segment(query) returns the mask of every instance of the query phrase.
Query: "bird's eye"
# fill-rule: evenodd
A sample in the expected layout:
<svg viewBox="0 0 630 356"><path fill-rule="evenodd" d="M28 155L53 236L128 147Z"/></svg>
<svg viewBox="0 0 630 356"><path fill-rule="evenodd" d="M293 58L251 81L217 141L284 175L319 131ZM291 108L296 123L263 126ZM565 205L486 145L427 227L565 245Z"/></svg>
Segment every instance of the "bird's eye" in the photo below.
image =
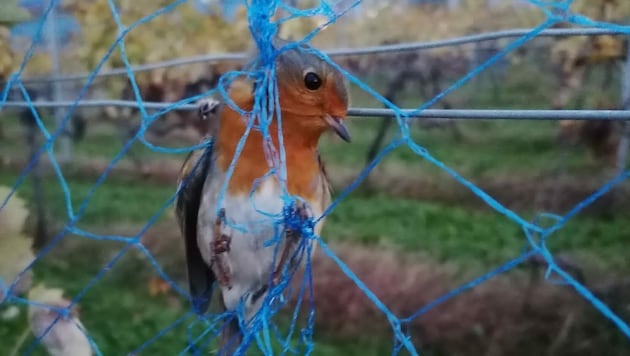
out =
<svg viewBox="0 0 630 356"><path fill-rule="evenodd" d="M322 82L320 78L316 73L312 72L309 72L305 74L304 78L304 82L307 89L311 90L315 90L319 89L322 84Z"/></svg>

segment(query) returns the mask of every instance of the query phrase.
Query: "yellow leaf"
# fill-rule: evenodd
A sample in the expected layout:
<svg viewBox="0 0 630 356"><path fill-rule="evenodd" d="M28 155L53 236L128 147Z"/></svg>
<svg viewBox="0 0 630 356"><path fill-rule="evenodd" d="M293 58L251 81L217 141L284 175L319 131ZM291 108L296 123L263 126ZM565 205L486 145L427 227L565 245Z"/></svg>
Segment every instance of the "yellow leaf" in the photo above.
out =
<svg viewBox="0 0 630 356"><path fill-rule="evenodd" d="M26 202L16 195L15 193L7 203L4 208L0 210L0 234L20 234L24 227L24 225L28 216L28 210L26 207ZM5 197L9 195L12 190L6 186L0 186L0 196Z"/></svg>
<svg viewBox="0 0 630 356"><path fill-rule="evenodd" d="M57 288L51 288L47 287L42 284L37 284L31 288L28 294L28 299L33 302L48 305L57 305L64 301L64 290Z"/></svg>
<svg viewBox="0 0 630 356"><path fill-rule="evenodd" d="M25 202L16 195L13 195L6 205L0 212L0 276L6 285L13 283L15 279L28 265L35 257L31 249L32 241L22 233L28 213ZM11 189L5 186L0 186L0 196L6 197ZM27 279L30 276L26 275Z"/></svg>

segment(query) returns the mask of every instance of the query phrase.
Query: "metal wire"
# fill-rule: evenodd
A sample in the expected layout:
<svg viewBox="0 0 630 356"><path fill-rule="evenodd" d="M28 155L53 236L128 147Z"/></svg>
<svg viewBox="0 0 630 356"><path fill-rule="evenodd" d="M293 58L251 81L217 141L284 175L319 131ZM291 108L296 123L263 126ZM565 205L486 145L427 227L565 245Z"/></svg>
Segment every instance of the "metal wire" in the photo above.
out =
<svg viewBox="0 0 630 356"><path fill-rule="evenodd" d="M532 29L512 29L465 36L445 40L412 42L389 45L373 46L357 48L347 48L324 50L329 56L342 56L375 54L379 53L413 51L446 47L499 39L520 37L529 33ZM209 55L203 55L139 65L132 67L133 72L141 72L170 67L205 62L209 63L232 60L241 61L247 59L247 52L227 53ZM601 35L624 35L618 31L607 29L575 28L573 29L551 29L540 32L536 37L594 36ZM83 80L89 77L89 73L74 74L48 77L40 77L24 78L23 83L32 83L58 81L70 81ZM127 74L127 68L116 68L99 73L96 77L107 77Z"/></svg>
<svg viewBox="0 0 630 356"><path fill-rule="evenodd" d="M485 119L547 120L597 120L630 121L630 110L512 110L490 109L426 109L420 112L414 109L401 109L401 114L415 118L472 119L470 120ZM77 102L77 107L118 107L135 108L139 107L136 101L114 100L86 100ZM396 111L389 109L367 108L349 108L348 116L363 117L396 117ZM61 101L39 102L35 101L31 104L36 107L46 108L69 107L73 105L74 101ZM172 103L144 102L143 106L147 109L164 109L173 105ZM29 108L29 103L20 101L7 101L3 106L9 108ZM172 110L197 110L198 106L191 104L184 104Z"/></svg>
<svg viewBox="0 0 630 356"><path fill-rule="evenodd" d="M336 56L359 55L374 54L388 52L398 52L440 48L499 39L521 37L530 33L533 29L512 29L464 36L443 40L419 42L414 42L349 49L342 49L332 50L325 52L330 56ZM540 32L536 37L554 37L577 36L616 35L624 35L616 31L607 29L577 28L575 29L549 29Z"/></svg>

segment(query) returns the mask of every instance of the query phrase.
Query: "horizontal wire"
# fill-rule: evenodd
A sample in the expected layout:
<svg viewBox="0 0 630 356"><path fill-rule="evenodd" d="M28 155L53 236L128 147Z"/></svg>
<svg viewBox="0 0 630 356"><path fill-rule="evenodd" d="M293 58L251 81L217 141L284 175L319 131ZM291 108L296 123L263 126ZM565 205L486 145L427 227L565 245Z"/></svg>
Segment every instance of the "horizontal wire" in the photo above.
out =
<svg viewBox="0 0 630 356"><path fill-rule="evenodd" d="M443 40L411 42L397 44L351 48L345 48L324 50L322 51L330 56L362 55L393 52L399 52L438 48L506 38L520 37L530 33L532 29L511 29L464 36ZM208 55L203 55L139 65L131 67L133 72L140 72L176 66L205 62L209 63L234 60L241 61L246 59L248 55L244 52L227 53ZM601 35L624 35L618 31L608 29L574 28L572 29L549 29L541 32L536 37L594 36ZM60 81L73 81L87 79L91 73L72 74L55 76L24 78L23 83L29 83ZM99 77L107 77L127 74L127 68L117 68L105 71L95 75Z"/></svg>
<svg viewBox="0 0 630 356"><path fill-rule="evenodd" d="M359 55L374 54L388 52L399 52L420 50L454 46L473 43L499 39L521 37L531 33L532 29L511 29L464 36L450 39L431 41L400 43L400 44L385 45L357 48L352 49L350 48L344 49L330 50L326 52L331 56L338 56ZM611 29L576 28L574 29L552 29L544 30L537 34L535 38L542 37L588 36L605 35L623 35L625 34Z"/></svg>
<svg viewBox="0 0 630 356"><path fill-rule="evenodd" d="M405 109L397 110L373 108L351 108L347 111L349 116L364 117L395 117L399 115L417 118L471 119L503 119L526 120L600 120L623 121L630 120L630 110L530 110L478 109L426 109L419 112L415 109ZM77 107L118 107L139 108L137 101L113 100L86 100L77 102ZM161 109L172 108L172 110L198 110L198 105L189 104L173 107L173 103L144 102L143 106L147 109ZM34 101L31 106L47 108L70 107L74 105L75 101ZM15 108L30 108L29 103L22 101L7 101L0 107Z"/></svg>

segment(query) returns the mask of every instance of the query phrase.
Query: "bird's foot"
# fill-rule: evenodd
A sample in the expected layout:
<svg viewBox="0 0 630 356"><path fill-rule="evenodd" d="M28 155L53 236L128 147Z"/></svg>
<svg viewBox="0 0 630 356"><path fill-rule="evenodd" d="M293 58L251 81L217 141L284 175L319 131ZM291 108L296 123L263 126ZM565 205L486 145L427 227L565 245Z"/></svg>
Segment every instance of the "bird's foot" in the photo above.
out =
<svg viewBox="0 0 630 356"><path fill-rule="evenodd" d="M217 108L219 107L220 103L219 101L211 97L209 98L203 99L198 102L198 113L200 117L204 120L208 119L209 116L216 113Z"/></svg>
<svg viewBox="0 0 630 356"><path fill-rule="evenodd" d="M278 263L273 275L272 281L276 286L280 281L283 268L289 258L290 258L290 269L296 263L295 256L290 256L294 251L296 245L298 244L299 240L302 236L301 229L303 222L307 220L310 216L307 204L300 201L293 204L293 213L299 218L300 226L287 226L285 229L285 238Z"/></svg>
<svg viewBox="0 0 630 356"><path fill-rule="evenodd" d="M226 254L230 249L231 236L225 233L224 223L225 221L225 209L221 209L215 223L214 232L214 240L211 246L213 264L215 267L218 282L223 287L231 288L230 279L231 281L231 267Z"/></svg>

